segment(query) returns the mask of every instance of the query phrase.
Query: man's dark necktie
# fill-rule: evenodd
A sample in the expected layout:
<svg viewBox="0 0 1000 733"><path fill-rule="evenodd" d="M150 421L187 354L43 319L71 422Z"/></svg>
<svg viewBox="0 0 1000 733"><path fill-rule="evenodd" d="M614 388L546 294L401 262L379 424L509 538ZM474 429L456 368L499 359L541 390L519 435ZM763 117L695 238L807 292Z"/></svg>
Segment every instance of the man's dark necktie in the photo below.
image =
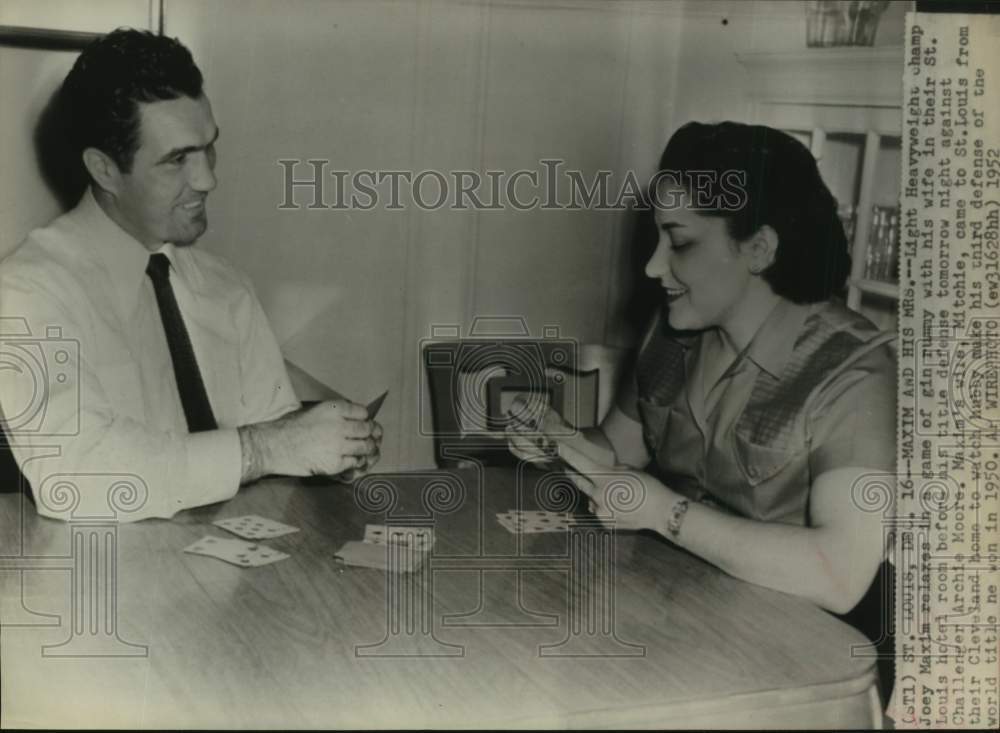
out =
<svg viewBox="0 0 1000 733"><path fill-rule="evenodd" d="M146 271L152 282L173 365L178 390L190 433L216 429L217 425L197 363L190 339L169 280L170 262L165 254L151 254Z"/></svg>

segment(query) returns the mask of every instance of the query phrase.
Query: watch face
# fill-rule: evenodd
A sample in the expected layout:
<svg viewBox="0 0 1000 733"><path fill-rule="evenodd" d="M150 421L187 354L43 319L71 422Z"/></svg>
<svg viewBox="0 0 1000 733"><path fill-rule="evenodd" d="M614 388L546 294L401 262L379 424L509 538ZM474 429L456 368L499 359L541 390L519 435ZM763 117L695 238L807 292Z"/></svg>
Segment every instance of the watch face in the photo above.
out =
<svg viewBox="0 0 1000 733"><path fill-rule="evenodd" d="M681 499L676 503L672 509L671 517L667 524L667 528L672 537L677 537L679 533L684 516L688 508L689 503L687 499Z"/></svg>

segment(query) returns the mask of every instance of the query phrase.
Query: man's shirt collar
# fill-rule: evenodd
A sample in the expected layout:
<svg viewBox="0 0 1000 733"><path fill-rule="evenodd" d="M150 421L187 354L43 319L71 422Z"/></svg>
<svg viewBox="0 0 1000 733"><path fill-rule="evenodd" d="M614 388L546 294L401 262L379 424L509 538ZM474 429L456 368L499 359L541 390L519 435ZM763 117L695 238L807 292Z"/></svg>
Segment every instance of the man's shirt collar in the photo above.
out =
<svg viewBox="0 0 1000 733"><path fill-rule="evenodd" d="M89 245L99 258L114 285L114 290L122 311L128 313L133 311L146 278L146 269L151 251L123 229L105 213L88 187L77 209L79 220L88 230ZM174 245L166 243L154 250L167 255L173 265L175 261Z"/></svg>

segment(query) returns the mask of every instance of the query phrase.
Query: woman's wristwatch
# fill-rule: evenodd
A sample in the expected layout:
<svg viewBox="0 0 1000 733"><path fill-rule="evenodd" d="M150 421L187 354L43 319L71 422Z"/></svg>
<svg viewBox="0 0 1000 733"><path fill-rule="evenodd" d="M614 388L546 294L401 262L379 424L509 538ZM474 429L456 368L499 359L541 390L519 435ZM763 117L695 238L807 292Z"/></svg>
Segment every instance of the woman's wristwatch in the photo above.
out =
<svg viewBox="0 0 1000 733"><path fill-rule="evenodd" d="M666 527L671 539L675 540L679 537L679 533L685 516L689 506L689 500L684 497L674 504L671 511L671 515L667 523Z"/></svg>

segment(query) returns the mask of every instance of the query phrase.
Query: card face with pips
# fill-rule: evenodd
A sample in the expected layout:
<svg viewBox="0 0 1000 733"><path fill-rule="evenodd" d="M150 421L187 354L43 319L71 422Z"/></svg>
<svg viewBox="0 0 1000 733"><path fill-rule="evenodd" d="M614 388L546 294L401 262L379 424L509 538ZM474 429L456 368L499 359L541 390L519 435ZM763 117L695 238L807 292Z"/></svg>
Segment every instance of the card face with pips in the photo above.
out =
<svg viewBox="0 0 1000 733"><path fill-rule="evenodd" d="M520 534L527 534L561 532L568 531L576 522L576 517L569 513L532 510L509 510L511 511L496 513L497 521L511 533Z"/></svg>
<svg viewBox="0 0 1000 733"><path fill-rule="evenodd" d="M241 516L217 520L213 524L245 539L269 539L300 531L299 528L256 515Z"/></svg>
<svg viewBox="0 0 1000 733"><path fill-rule="evenodd" d="M291 557L286 553L278 551L260 544L236 539L222 539L210 536L206 536L183 549L188 553L213 557L241 567L257 567L270 564Z"/></svg>

